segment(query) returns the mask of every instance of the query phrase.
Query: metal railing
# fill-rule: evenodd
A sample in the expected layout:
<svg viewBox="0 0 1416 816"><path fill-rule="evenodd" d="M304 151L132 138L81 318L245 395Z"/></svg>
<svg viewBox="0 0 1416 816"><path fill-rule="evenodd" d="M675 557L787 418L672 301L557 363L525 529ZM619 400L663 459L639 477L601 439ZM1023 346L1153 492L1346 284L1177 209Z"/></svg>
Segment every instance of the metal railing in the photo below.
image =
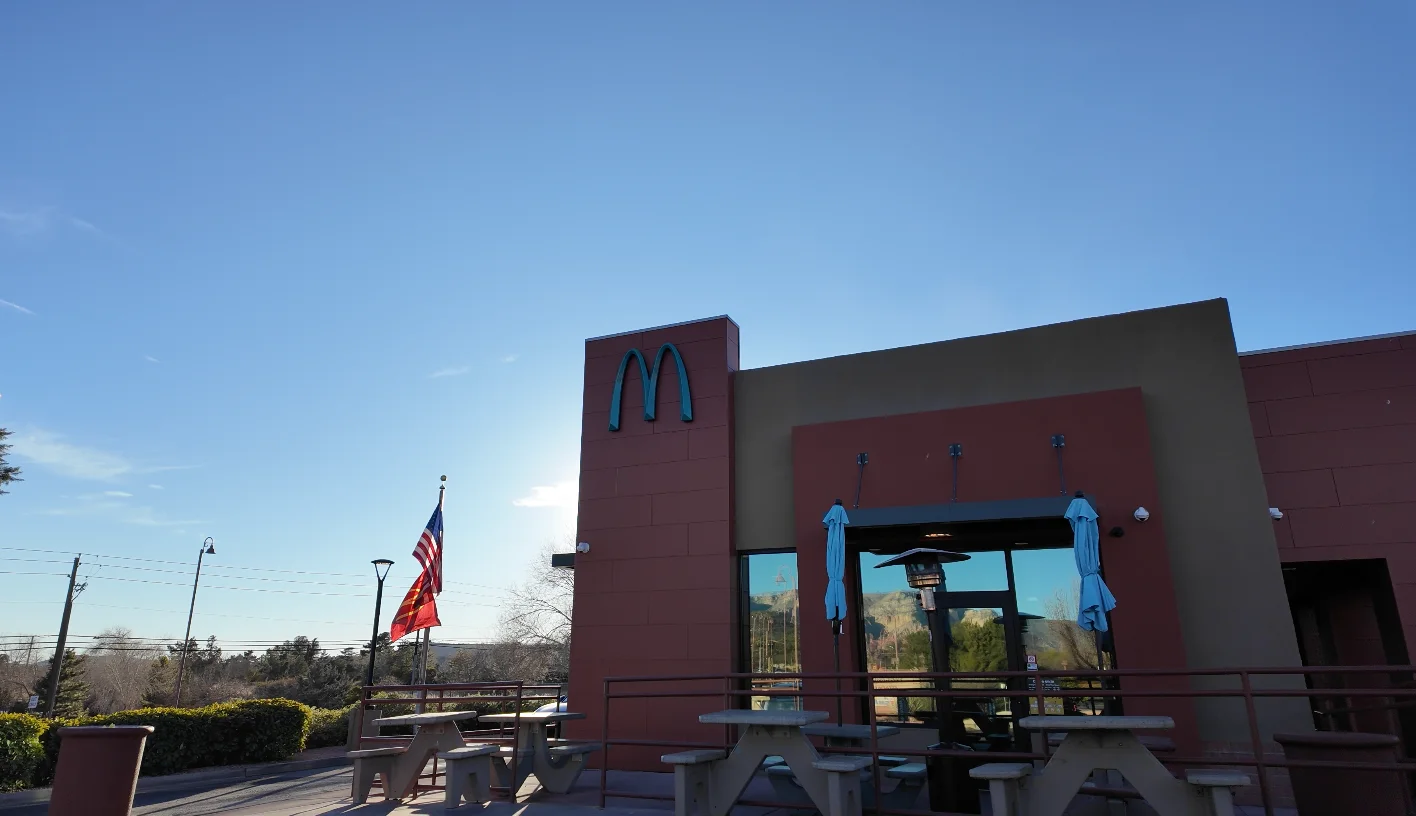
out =
<svg viewBox="0 0 1416 816"><path fill-rule="evenodd" d="M1416 705L1416 688L1395 681L1390 687L1346 688L1313 688L1311 678L1322 675L1369 676L1376 675L1413 677L1416 666L1360 666L1352 667L1259 667L1189 670L1016 671L931 673L927 672L757 673L609 677L605 679L601 731L603 754L599 796L600 808L611 798L672 800L672 796L608 788L612 747L732 750L732 726L725 726L721 742L623 738L611 735L612 700L630 699L712 698L731 710L746 697L848 698L863 702L870 726L881 724L875 700L900 697L940 699L983 696L1035 702L1039 715L1047 712L1047 698L1124 700L1133 699L1239 699L1243 702L1252 757L1157 756L1166 766L1254 768L1265 815L1274 816L1274 796L1268 776L1269 770L1316 769L1416 773L1416 762L1404 761L1382 763L1292 759L1266 756L1256 705L1257 699L1410 698L1407 704ZM975 751L956 749L889 747L887 755L997 761L1046 762L1052 753L1045 734L1030 751ZM1184 689L1120 688L1123 678L1175 679L1190 682L1197 678L1230 678L1239 687L1229 689L1188 687ZM873 728L869 748L818 747L822 753L870 754L876 791L883 790L878 730ZM905 688L877 685L882 682L918 681L922 684L992 681L1003 685L981 694L979 688ZM1305 688L1256 688L1253 681L1286 676L1305 679ZM938 816L939 812L886 808L882 796L875 796L874 813L898 816ZM1135 799L1138 794L1128 789L1089 785L1084 794ZM778 808L800 808L802 803L742 799L738 804ZM797 681L796 688L762 687L765 681ZM1066 688L1064 680L1088 680L1086 688ZM846 682L853 689L835 690L830 681ZM697 689L673 688L685 684L697 684ZM1313 714L1328 713L1315 705Z"/></svg>
<svg viewBox="0 0 1416 816"><path fill-rule="evenodd" d="M564 687L559 685L526 683L521 681L497 681L477 683L426 684L363 687L354 717L354 740L357 748L401 746L411 742L412 735L364 735L365 711L380 708L382 716L397 716L386 709L391 706L396 710L406 707L417 713L465 710L479 714L506 713L515 715L510 724L500 724L494 729L477 729L460 733L481 743L511 745L510 780L517 780L517 764L521 757L520 734L521 714L545 702L560 700ZM421 773L414 789L414 796L424 792L445 790L445 785L438 782L440 776L438 759L433 758L430 772ZM493 790L505 793L515 803L517 791L491 785Z"/></svg>

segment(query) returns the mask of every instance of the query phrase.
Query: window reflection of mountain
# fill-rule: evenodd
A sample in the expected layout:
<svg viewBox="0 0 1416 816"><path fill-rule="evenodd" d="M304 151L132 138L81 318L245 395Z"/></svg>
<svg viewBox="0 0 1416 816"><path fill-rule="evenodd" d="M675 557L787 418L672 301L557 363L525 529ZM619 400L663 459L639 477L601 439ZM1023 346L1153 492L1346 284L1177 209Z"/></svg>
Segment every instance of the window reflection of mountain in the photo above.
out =
<svg viewBox="0 0 1416 816"><path fill-rule="evenodd" d="M800 654L797 634L799 611L797 593L794 589L773 593L760 593L749 596L750 612L750 633L749 652L753 673L790 672L799 670Z"/></svg>

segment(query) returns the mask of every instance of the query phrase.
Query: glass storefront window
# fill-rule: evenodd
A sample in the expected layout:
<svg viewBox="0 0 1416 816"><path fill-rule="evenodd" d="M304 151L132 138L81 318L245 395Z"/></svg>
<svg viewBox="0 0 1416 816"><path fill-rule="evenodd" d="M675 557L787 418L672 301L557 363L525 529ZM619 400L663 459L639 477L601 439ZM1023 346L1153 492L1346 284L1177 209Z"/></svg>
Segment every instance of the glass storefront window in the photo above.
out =
<svg viewBox="0 0 1416 816"><path fill-rule="evenodd" d="M755 674L793 673L801 670L798 624L800 611L795 553L755 553L743 556L742 581L744 592L743 629L744 669ZM753 709L777 708L794 709L800 708L800 697L773 694L751 697ZM752 681L754 689L769 689L777 692L800 689L800 682L796 677L781 680L761 679Z"/></svg>

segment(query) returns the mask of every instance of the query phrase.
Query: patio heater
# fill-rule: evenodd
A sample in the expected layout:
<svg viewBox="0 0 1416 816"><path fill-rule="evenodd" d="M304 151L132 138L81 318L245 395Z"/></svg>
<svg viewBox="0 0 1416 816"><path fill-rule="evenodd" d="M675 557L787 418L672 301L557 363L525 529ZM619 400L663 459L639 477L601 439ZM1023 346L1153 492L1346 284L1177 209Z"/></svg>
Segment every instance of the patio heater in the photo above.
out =
<svg viewBox="0 0 1416 816"><path fill-rule="evenodd" d="M943 564L970 560L970 555L928 548L915 548L881 562L876 568L904 565L909 586L916 590L919 604L926 614L931 647L931 663L934 672L949 672L950 633L946 610L938 609L935 595L947 591ZM931 810L977 812L978 796L966 774L971 764L929 756L926 760ZM956 746L952 699L936 698L934 719L938 725L941 742L929 746L930 750ZM950 680L941 679L934 682L935 691L950 689Z"/></svg>
<svg viewBox="0 0 1416 816"><path fill-rule="evenodd" d="M928 548L915 548L877 564L876 569L895 566L904 566L909 587L917 590L917 599L921 609L925 612L930 636L932 671L946 673L949 669L949 652L948 647L949 629L947 620L941 620L935 598L936 593L947 591L943 564L961 562L971 559L969 555L960 553Z"/></svg>

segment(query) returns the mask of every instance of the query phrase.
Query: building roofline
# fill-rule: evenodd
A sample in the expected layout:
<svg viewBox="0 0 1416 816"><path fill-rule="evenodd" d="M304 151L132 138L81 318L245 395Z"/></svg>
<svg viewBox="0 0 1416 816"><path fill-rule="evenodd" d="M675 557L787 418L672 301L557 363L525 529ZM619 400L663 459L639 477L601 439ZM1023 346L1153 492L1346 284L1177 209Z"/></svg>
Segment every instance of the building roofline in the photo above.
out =
<svg viewBox="0 0 1416 816"><path fill-rule="evenodd" d="M729 315L723 314L715 316L684 321L653 327L620 332L599 336L587 338L586 343L619 337L656 331L699 323L725 319L740 329L741 328Z"/></svg>
<svg viewBox="0 0 1416 816"><path fill-rule="evenodd" d="M1239 357L1316 348L1369 341L1416 336L1416 331L1404 331L1383 334L1309 343L1239 352Z"/></svg>

